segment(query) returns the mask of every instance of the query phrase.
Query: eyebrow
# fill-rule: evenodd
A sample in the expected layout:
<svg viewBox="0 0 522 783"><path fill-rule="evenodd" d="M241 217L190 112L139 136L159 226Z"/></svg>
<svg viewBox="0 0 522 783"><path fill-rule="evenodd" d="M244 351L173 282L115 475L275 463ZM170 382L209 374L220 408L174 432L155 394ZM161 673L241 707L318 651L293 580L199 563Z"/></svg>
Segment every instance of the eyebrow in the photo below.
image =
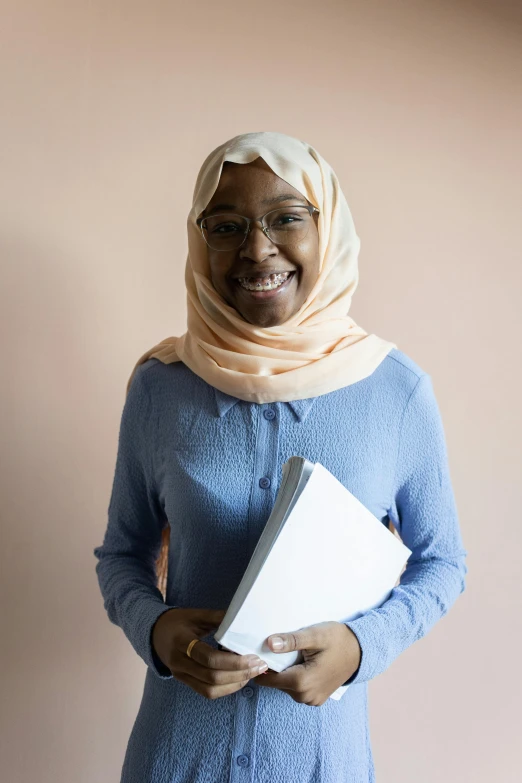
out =
<svg viewBox="0 0 522 783"><path fill-rule="evenodd" d="M303 198L290 193L288 193L265 199L261 203L267 206L282 202L283 201L291 199L299 201L305 205L307 204ZM230 204L221 203L215 205L208 211L205 209L202 214L206 216L218 211L225 210L234 210L238 208L234 205Z"/></svg>

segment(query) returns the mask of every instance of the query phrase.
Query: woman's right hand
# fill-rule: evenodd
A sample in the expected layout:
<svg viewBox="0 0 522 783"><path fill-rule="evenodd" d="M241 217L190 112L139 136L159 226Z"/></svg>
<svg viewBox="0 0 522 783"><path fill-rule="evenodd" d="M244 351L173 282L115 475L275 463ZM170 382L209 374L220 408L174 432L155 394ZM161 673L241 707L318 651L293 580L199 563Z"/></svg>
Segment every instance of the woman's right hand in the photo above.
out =
<svg viewBox="0 0 522 783"><path fill-rule="evenodd" d="M241 689L249 680L265 671L269 667L256 655L241 655L228 651L219 650L200 640L192 647L190 659L186 654L187 647L193 639L204 637L220 624L227 611L189 608L173 608L162 613L155 623L152 632L152 645L157 656L170 670L175 678L188 685L194 690L209 699L215 699L232 693Z"/></svg>

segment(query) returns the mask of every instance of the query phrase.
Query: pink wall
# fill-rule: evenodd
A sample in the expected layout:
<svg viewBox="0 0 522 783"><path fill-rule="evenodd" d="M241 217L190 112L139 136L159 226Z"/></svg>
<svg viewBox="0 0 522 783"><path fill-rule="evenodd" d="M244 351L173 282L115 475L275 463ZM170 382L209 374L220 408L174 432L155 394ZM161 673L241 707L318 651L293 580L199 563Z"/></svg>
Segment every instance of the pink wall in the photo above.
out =
<svg viewBox="0 0 522 783"><path fill-rule="evenodd" d="M0 240L2 245L3 400L2 539L2 754L3 778L14 783L116 782L140 698L145 668L121 632L106 618L95 576L92 549L102 541L114 468L117 433L127 378L137 358L156 341L184 330L185 223L197 171L207 152L227 138L245 131L276 130L303 138L316 146L338 173L361 237L360 280L351 314L363 327L393 341L432 375L446 429L453 478L469 565L468 589L447 616L370 685L371 728L378 783L485 783L514 780L519 767L520 701L520 564L521 384L520 131L521 5L499 1L383 0L277 3L148 1L2 0Z"/></svg>

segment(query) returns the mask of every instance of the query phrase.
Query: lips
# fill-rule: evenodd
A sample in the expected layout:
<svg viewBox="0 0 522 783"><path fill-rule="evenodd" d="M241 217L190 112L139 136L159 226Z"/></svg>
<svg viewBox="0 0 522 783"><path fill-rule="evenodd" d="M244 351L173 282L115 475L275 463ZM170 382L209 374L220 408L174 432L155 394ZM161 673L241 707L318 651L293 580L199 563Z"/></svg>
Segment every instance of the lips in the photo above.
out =
<svg viewBox="0 0 522 783"><path fill-rule="evenodd" d="M292 283L295 276L295 272L292 272L281 285L276 288L268 289L269 288L248 289L243 287L239 281L236 281L237 289L241 296L247 297L251 301L261 301L273 299L275 297L282 296Z"/></svg>
<svg viewBox="0 0 522 783"><path fill-rule="evenodd" d="M255 280L270 277L271 275L288 274L292 274L296 270L290 270L274 269L264 268L263 270L256 273L257 274L247 273L234 275L234 278L236 281L240 279L250 279Z"/></svg>

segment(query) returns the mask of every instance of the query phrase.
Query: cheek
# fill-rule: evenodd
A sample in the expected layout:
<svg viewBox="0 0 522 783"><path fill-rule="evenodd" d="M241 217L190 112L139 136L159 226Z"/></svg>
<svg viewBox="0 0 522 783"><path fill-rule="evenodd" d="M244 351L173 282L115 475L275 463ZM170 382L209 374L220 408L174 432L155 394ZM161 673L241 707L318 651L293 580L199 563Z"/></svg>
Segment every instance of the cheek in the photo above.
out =
<svg viewBox="0 0 522 783"><path fill-rule="evenodd" d="M210 253L208 257L210 272L210 277L213 284L216 289L224 288L225 283L225 279L230 267L230 263L224 258Z"/></svg>
<svg viewBox="0 0 522 783"><path fill-rule="evenodd" d="M305 296L312 289L319 275L319 269L320 265L319 261L318 248L314 245L307 254L301 257L300 262L302 269L302 285L305 290Z"/></svg>
<svg viewBox="0 0 522 783"><path fill-rule="evenodd" d="M309 268L306 277L303 281L303 284L301 296L303 302L310 294L316 282L318 276L318 272Z"/></svg>
<svg viewBox="0 0 522 783"><path fill-rule="evenodd" d="M210 276L211 282L216 291L223 299L227 303L232 306L234 305L234 283L227 277L230 271L233 263L233 258L232 260L219 257L217 259L209 254L209 260Z"/></svg>

